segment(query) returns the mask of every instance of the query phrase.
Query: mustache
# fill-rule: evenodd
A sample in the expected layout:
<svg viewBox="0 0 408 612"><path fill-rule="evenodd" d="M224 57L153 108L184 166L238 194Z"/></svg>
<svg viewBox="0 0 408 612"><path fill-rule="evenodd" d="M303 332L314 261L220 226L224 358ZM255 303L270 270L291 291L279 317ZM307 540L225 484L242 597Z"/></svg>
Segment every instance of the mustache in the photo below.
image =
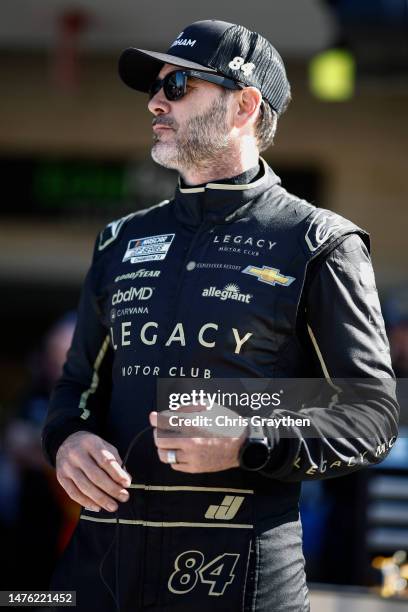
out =
<svg viewBox="0 0 408 612"><path fill-rule="evenodd" d="M160 125L172 128L173 129L177 129L178 126L176 122L170 117L155 117L152 122L152 126Z"/></svg>

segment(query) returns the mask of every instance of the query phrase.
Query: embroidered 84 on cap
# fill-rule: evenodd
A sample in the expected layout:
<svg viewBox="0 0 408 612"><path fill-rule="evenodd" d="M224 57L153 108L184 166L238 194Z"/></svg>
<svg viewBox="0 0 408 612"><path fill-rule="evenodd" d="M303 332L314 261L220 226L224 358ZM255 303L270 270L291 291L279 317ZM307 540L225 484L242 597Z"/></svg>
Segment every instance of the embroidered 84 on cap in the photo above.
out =
<svg viewBox="0 0 408 612"><path fill-rule="evenodd" d="M135 264L143 262L164 260L175 236L174 232L173 234L165 234L145 237L133 239L129 241L125 254L122 261L125 262L130 260L130 263Z"/></svg>

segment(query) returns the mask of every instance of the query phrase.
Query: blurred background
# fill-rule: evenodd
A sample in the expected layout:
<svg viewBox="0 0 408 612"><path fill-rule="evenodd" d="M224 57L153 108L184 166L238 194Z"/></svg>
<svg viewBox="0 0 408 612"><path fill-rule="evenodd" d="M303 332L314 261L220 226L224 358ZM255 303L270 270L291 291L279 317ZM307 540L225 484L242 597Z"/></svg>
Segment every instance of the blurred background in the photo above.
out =
<svg viewBox="0 0 408 612"><path fill-rule="evenodd" d="M186 24L199 19L214 18L240 23L265 35L281 51L293 89L293 102L279 124L275 146L264 154L289 191L352 219L371 233L373 260L396 372L402 379L408 377L408 289L407 248L408 100L408 0L254 0L246 5L228 0L207 0L204 8L188 1L104 0L2 0L0 11L0 183L1 187L0 230L1 341L0 346L0 517L2 589L46 589L54 562L68 541L79 511L65 496L41 456L39 437L50 391L59 374L72 333L78 296L97 232L109 221L167 198L173 191L176 175L153 164L150 158L151 122L144 96L124 87L116 74L119 51L128 46L165 50ZM408 447L404 430L388 459L377 468L322 483L308 483L303 489L302 508L308 576L313 586L315 610L366 610L389 610L407 604L408 496ZM343 604L332 604L335 591Z"/></svg>

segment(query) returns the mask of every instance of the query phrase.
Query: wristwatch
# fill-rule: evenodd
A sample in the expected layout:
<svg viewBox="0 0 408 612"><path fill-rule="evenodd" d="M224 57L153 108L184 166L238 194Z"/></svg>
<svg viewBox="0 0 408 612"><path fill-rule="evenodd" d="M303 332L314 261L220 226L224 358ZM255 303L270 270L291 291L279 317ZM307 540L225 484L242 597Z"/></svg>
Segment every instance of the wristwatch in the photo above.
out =
<svg viewBox="0 0 408 612"><path fill-rule="evenodd" d="M248 435L239 452L239 457L240 467L247 470L254 471L262 469L268 462L270 455L270 448L267 437L265 435L262 427L250 424L248 427Z"/></svg>

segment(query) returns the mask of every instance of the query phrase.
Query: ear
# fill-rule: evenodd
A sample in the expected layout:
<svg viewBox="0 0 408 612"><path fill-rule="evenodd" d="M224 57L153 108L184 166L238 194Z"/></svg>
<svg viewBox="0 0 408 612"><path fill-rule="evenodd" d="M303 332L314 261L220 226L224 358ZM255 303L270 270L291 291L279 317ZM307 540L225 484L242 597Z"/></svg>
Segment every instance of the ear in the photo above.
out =
<svg viewBox="0 0 408 612"><path fill-rule="evenodd" d="M240 128L245 126L246 124L255 122L255 121L258 116L259 109L262 101L262 96L259 90L255 87L246 87L239 92L238 102L238 106L235 117L235 126Z"/></svg>

